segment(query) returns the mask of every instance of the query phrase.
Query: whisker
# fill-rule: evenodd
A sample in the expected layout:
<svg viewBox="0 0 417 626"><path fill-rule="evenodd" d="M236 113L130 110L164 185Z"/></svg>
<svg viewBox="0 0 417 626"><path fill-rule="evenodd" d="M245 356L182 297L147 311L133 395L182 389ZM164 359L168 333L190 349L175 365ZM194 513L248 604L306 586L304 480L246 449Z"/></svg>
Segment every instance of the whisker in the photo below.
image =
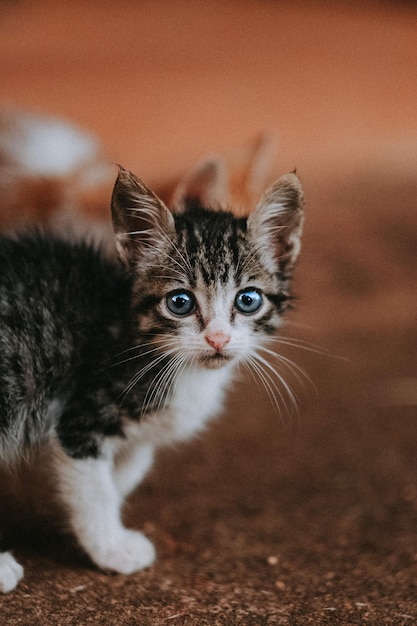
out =
<svg viewBox="0 0 417 626"><path fill-rule="evenodd" d="M293 347L321 355L342 360L346 360L345 358L337 355L332 354L326 350L326 348L322 347L310 342L297 338L288 337L284 336L270 336L265 338L266 342L276 343Z"/></svg>
<svg viewBox="0 0 417 626"><path fill-rule="evenodd" d="M141 358L149 355L159 351L159 347L155 346L155 347L151 349L144 352L141 351L140 353L122 360L112 363L112 367L115 367L126 363L131 361L140 359Z"/></svg>
<svg viewBox="0 0 417 626"><path fill-rule="evenodd" d="M172 347L171 349L167 350L160 354L154 359L148 363L142 368L132 376L130 380L121 394L120 394L122 398L125 398L128 394L139 381L150 371L171 355L176 353L177 349Z"/></svg>
<svg viewBox="0 0 417 626"><path fill-rule="evenodd" d="M262 346L257 349L260 351L262 351L279 361L283 365L291 372L300 384L302 387L306 380L312 388L317 392L316 386L311 378L307 372L292 360L278 353L267 348Z"/></svg>
<svg viewBox="0 0 417 626"><path fill-rule="evenodd" d="M250 269L254 261L256 261L258 257L258 252L254 249L249 255L245 255L245 256L240 255L238 260L237 267L237 272L239 273L250 272Z"/></svg>
<svg viewBox="0 0 417 626"><path fill-rule="evenodd" d="M140 335L141 338L151 337L152 341L137 343L130 347L120 352L118 355L122 355L126 352L148 346L158 343L162 343L166 341L171 341L176 342L176 337L171 335L162 333L156 334L153 332L145 333L147 332L141 332Z"/></svg>
<svg viewBox="0 0 417 626"><path fill-rule="evenodd" d="M298 406L299 406L297 398L295 394L289 385L277 370L264 358L260 354L256 353L256 358L257 362L261 363L266 369L277 377L286 390L288 394L294 401L294 405L298 412Z"/></svg>
<svg viewBox="0 0 417 626"><path fill-rule="evenodd" d="M292 413L281 391L269 373L264 368L261 364L257 362L256 355L254 357L250 356L246 359L248 364L250 365L249 370L253 376L255 373L266 392L271 403L284 423L281 406L275 394L277 394L285 410L288 414Z"/></svg>
<svg viewBox="0 0 417 626"><path fill-rule="evenodd" d="M142 344L137 345L127 349L118 354L117 356L121 356L126 353L135 350L140 350L139 354L133 356L117 362L113 363L112 366L117 366L124 363L137 359L139 359L150 354L160 351L162 349L170 348L172 346L176 346L176 338L162 337L160 338L156 337L153 342L149 342ZM151 350L142 351L143 347L153 346Z"/></svg>
<svg viewBox="0 0 417 626"><path fill-rule="evenodd" d="M169 362L167 365L162 368L162 370L158 370L154 377L152 379L147 388L143 401L141 411L142 416L146 413L149 407L160 390L158 387L158 383L163 376L170 364Z"/></svg>
<svg viewBox="0 0 417 626"><path fill-rule="evenodd" d="M164 399L164 409L166 409L167 402L169 397L174 393L179 379L182 373L186 367L189 362L190 364L190 359L186 354L178 355L178 361L177 359L178 367L176 365L173 369L172 375L169 381L167 381L166 392ZM193 360L191 357L191 362Z"/></svg>
<svg viewBox="0 0 417 626"><path fill-rule="evenodd" d="M268 379L273 387L277 392L288 414L292 415L294 410L298 414L298 401L290 386L286 382L284 378L264 359L258 354L254 354L257 366L261 368L263 373ZM273 378L275 376L283 388L290 403L289 406L284 394L275 382Z"/></svg>
<svg viewBox="0 0 417 626"><path fill-rule="evenodd" d="M281 417L281 408L278 402L271 386L266 378L262 369L256 362L255 360L248 356L243 362L249 372L259 388L259 380L262 384L262 388L266 390L268 397L277 410Z"/></svg>
<svg viewBox="0 0 417 626"><path fill-rule="evenodd" d="M146 374L149 371L164 359L165 355L161 354L155 359L149 363L143 368L137 372L133 375L123 391L120 396L123 400L133 388Z"/></svg>
<svg viewBox="0 0 417 626"><path fill-rule="evenodd" d="M182 263L173 257L166 253L165 252L167 258L180 268L180 272L177 273L184 277L184 268L191 279L194 272L187 253L183 254L176 242L172 241L171 239L165 231L155 219L155 207L151 205L148 207L141 207L140 211L132 207L132 217L137 217L142 220L150 223L150 228L133 231L127 234L133 236L143 234L151 236L149 241L144 240L143 243L149 247L153 247L156 242L159 243L164 240L179 256ZM135 214L137 212L137 216Z"/></svg>
<svg viewBox="0 0 417 626"><path fill-rule="evenodd" d="M177 354L174 358L167 363L160 371L156 373L149 386L145 396L142 408L142 414L146 413L150 405L156 400L157 402L155 410L159 410L163 401L165 406L169 394L174 380L177 375L177 364L183 364L185 358L183 354Z"/></svg>

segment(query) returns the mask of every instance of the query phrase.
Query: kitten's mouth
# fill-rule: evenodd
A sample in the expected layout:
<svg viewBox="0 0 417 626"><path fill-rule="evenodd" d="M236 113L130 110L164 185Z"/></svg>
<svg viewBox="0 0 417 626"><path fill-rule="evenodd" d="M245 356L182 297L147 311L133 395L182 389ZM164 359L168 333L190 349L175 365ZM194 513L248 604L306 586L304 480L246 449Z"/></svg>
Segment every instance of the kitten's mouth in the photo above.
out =
<svg viewBox="0 0 417 626"><path fill-rule="evenodd" d="M212 352L204 354L200 357L200 362L206 367L210 369L215 369L220 368L231 362L234 358L233 355L220 352Z"/></svg>

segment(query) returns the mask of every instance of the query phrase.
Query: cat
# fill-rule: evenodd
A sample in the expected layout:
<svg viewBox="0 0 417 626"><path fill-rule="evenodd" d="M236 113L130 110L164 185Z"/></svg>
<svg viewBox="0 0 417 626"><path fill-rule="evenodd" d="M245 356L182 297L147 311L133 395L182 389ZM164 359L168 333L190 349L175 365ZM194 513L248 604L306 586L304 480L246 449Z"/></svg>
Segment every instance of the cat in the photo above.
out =
<svg viewBox="0 0 417 626"><path fill-rule="evenodd" d="M120 167L110 203L117 261L100 252L96 246L83 242L70 242L53 235L30 233L0 239L0 460L11 469L22 458L47 458L58 497L66 510L71 531L92 562L101 569L126 574L151 566L155 558L155 547L141 532L123 527L120 510L126 497L136 488L152 464L156 448L189 439L222 410L223 399L239 364L261 371L264 360L259 354L279 327L291 301L291 277L299 253L303 221L303 189L295 172L283 176L265 192L248 217L236 217L223 206L203 207L197 199L189 196L172 213L153 191L129 171ZM11 591L23 576L23 569L9 550L0 553L0 591Z"/></svg>
<svg viewBox="0 0 417 626"><path fill-rule="evenodd" d="M68 121L9 106L0 106L0 231L9 233L36 223L67 238L79 238L86 236L108 246L112 252L113 236L106 210L114 181L114 166L107 157L104 150L96 137Z"/></svg>
<svg viewBox="0 0 417 626"><path fill-rule="evenodd" d="M114 253L114 237L106 210L110 193L114 183L114 168L100 142L95 136L67 120L44 115L17 107L0 105L0 232L11 232L36 223L67 239L86 237L98 241L110 255ZM225 155L212 154L203 156L190 168L172 177L166 175L153 183L153 187L159 197L170 206L179 205L187 194L198 198L205 206L227 202L235 214L244 215L248 207L252 208L264 189L274 181L277 141L273 134L264 130L245 143L232 149Z"/></svg>

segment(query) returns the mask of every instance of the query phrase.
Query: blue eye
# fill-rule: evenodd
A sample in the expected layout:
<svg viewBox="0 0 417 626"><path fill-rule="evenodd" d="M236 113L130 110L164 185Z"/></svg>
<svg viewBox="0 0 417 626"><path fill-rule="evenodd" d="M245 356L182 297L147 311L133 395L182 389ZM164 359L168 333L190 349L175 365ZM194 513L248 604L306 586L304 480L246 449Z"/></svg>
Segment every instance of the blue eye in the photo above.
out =
<svg viewBox="0 0 417 626"><path fill-rule="evenodd" d="M186 316L193 312L195 305L195 300L193 295L187 291L183 291L179 290L171 293L166 296L166 304L169 311L175 315L180 316Z"/></svg>
<svg viewBox="0 0 417 626"><path fill-rule="evenodd" d="M254 288L248 288L243 290L238 293L235 299L235 306L240 312L248 315L253 314L259 310L263 303L263 297L260 291Z"/></svg>

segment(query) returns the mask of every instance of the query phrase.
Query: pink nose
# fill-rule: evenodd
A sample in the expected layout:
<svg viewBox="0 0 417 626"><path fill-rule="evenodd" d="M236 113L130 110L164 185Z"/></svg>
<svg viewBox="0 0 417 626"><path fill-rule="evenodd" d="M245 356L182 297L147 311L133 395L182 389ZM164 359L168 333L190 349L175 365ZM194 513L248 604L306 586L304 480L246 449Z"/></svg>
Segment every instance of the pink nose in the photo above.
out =
<svg viewBox="0 0 417 626"><path fill-rule="evenodd" d="M221 331L219 331L205 336L205 339L208 344L218 352L220 352L230 341L230 336Z"/></svg>

